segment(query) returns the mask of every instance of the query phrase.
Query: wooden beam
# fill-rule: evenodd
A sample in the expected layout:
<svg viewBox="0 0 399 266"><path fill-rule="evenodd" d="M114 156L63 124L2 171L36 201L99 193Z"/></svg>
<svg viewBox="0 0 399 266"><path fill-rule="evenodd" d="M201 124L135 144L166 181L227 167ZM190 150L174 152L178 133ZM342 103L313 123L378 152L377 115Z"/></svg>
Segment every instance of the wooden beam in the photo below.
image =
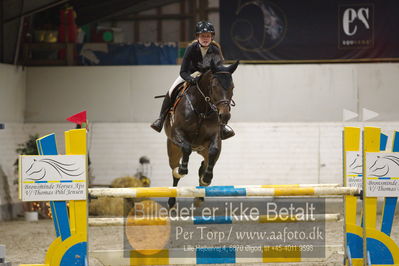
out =
<svg viewBox="0 0 399 266"><path fill-rule="evenodd" d="M14 52L14 65L17 65L18 63L20 52L21 42L22 36L21 36L23 28L24 20L25 22L25 17L21 17L19 20L19 24L17 36L16 46ZM25 1L23 0L22 1L20 7L20 14L22 14L23 13Z"/></svg>
<svg viewBox="0 0 399 266"><path fill-rule="evenodd" d="M138 20L134 22L134 42L139 42L140 40L140 21Z"/></svg>
<svg viewBox="0 0 399 266"><path fill-rule="evenodd" d="M181 19L180 22L180 41L187 41L187 37L186 30L187 32L186 25L186 21L185 19ZM180 3L180 14L184 16L186 13L186 0L182 0Z"/></svg>
<svg viewBox="0 0 399 266"><path fill-rule="evenodd" d="M196 11L197 7L196 2L198 1L189 0L188 3L188 12L190 17L189 22L189 28L188 39L192 39L194 37L195 25L197 20Z"/></svg>
<svg viewBox="0 0 399 266"><path fill-rule="evenodd" d="M3 24L4 16L4 0L0 0L0 62L3 63L4 61L4 22Z"/></svg>
<svg viewBox="0 0 399 266"><path fill-rule="evenodd" d="M207 10L209 6L208 4L208 0L199 0L199 16L200 20L204 20L207 21L208 19L208 12Z"/></svg>
<svg viewBox="0 0 399 266"><path fill-rule="evenodd" d="M67 43L66 46L66 65L73 66L71 65L76 65L75 59L74 54L75 56L75 51L76 47L74 43Z"/></svg>
<svg viewBox="0 0 399 266"><path fill-rule="evenodd" d="M206 11L209 13L207 14L211 13L215 13L220 11L221 10L217 7L209 7L205 9L207 10Z"/></svg>
<svg viewBox="0 0 399 266"><path fill-rule="evenodd" d="M158 18L161 16L162 16L162 8L160 7L158 7L157 10L156 9L158 19L157 20L157 41L160 42L162 41L162 35L163 31L162 24L162 19Z"/></svg>
<svg viewBox="0 0 399 266"><path fill-rule="evenodd" d="M71 0L59 0L61 1L54 2L37 8L21 14L7 19L3 21L5 25L6 24L15 20L26 16L30 16L34 14L38 13L56 6L69 2ZM3 1L5 0L1 0Z"/></svg>
<svg viewBox="0 0 399 266"><path fill-rule="evenodd" d="M190 15L184 14L165 14L161 15L139 15L123 16L115 17L109 20L110 21L127 21L146 20L159 20L157 19L166 20L178 20L187 19L191 17Z"/></svg>

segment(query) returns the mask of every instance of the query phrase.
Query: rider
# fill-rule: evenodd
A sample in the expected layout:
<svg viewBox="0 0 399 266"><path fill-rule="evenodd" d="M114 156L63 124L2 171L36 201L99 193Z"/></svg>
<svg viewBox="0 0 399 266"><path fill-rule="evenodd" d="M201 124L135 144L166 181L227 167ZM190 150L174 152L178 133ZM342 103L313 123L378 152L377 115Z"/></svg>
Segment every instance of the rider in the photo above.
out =
<svg viewBox="0 0 399 266"><path fill-rule="evenodd" d="M158 132L161 132L166 116L172 105L171 95L176 87L180 84L185 81L195 85L201 75L200 70L209 67L212 59L216 65L223 63L223 58L219 44L213 41L215 33L214 27L210 22L204 21L199 21L196 25L196 40L191 43L186 49L182 62L180 70L180 74L169 90L164 99L159 117L156 121L151 124L151 127ZM234 131L229 127L222 124L221 137L223 140L231 137L235 135Z"/></svg>

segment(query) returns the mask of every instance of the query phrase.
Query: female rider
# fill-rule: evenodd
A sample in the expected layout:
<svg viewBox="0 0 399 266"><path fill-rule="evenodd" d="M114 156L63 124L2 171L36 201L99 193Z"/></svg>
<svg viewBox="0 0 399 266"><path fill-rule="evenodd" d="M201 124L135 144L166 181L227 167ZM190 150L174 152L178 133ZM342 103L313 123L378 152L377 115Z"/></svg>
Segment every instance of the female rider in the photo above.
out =
<svg viewBox="0 0 399 266"><path fill-rule="evenodd" d="M219 45L215 42L213 40L215 33L214 26L209 22L205 21L201 21L196 24L196 40L191 43L186 49L182 62L180 70L180 74L170 88L164 99L159 117L156 121L151 124L151 127L158 132L161 132L166 116L173 103L172 104L171 96L175 88L184 81L194 84L198 81L200 74L201 76L200 70L206 68L210 68L210 62L213 60L216 65L223 63L223 57ZM222 140L229 138L235 135L234 131L230 127L223 125L221 131L221 136Z"/></svg>

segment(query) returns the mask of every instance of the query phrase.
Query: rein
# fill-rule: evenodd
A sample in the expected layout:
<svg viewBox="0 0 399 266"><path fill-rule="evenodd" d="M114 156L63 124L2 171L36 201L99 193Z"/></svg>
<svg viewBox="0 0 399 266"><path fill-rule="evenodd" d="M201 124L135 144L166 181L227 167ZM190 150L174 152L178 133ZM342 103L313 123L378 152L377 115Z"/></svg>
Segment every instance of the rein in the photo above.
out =
<svg viewBox="0 0 399 266"><path fill-rule="evenodd" d="M225 104L229 106L229 108L230 110L232 105L233 107L236 105L233 99L227 100L229 99L222 99L215 103L212 103L210 97L205 95L199 86L198 82L197 80L195 86L202 96L204 98L205 102L207 102L211 109L211 112L216 112L218 111L217 106L221 104ZM214 74L231 74L230 72L226 71L219 71ZM211 89L209 84L208 91L212 90ZM190 105L193 107L191 103L190 101Z"/></svg>

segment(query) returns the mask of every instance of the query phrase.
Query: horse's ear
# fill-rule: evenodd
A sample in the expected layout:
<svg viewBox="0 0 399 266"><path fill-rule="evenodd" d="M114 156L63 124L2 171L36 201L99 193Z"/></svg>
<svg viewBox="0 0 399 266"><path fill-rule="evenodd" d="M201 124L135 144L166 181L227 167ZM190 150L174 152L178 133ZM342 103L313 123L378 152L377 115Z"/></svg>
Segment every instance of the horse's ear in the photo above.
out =
<svg viewBox="0 0 399 266"><path fill-rule="evenodd" d="M228 71L231 73L232 73L237 69L239 62L239 60L236 61L236 62L228 67Z"/></svg>
<svg viewBox="0 0 399 266"><path fill-rule="evenodd" d="M212 72L213 73L217 72L217 70L218 72L217 67L213 60L211 60L210 64L210 68Z"/></svg>

